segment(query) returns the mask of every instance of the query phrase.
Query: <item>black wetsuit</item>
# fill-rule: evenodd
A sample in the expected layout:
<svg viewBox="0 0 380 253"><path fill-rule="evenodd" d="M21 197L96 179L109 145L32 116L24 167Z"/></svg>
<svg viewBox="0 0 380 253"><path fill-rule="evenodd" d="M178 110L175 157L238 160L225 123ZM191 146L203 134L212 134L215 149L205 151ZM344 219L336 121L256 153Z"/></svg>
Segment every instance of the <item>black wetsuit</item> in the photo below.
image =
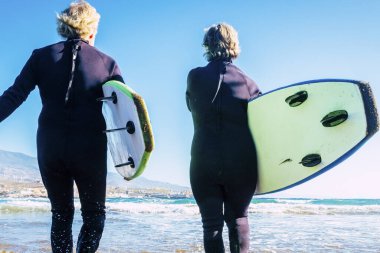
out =
<svg viewBox="0 0 380 253"><path fill-rule="evenodd" d="M105 199L107 164L106 158L107 152L105 129L105 122L102 115L102 103L95 100L103 96L102 84L108 80L113 79L123 81L117 64L113 59L81 40L76 39L57 43L34 51L14 83L0 98L0 122L8 116L26 99L29 94L37 85L39 89L43 107L38 121L37 146L39 166L43 182L47 190L52 208L52 219L51 240L53 252L72 252L72 225L74 212L73 193L73 186L74 180L78 188L80 198L83 223L78 240L77 252L95 252L98 247L104 226L105 216ZM72 75L73 45L78 45L74 74ZM68 86L72 76L72 85L68 93Z"/></svg>
<svg viewBox="0 0 380 253"><path fill-rule="evenodd" d="M257 163L255 147L248 127L247 114L247 103L252 98L258 96L259 90L255 83L230 61L215 60L210 62L207 66L196 68L190 71L187 82L187 105L192 114L194 126L194 134L191 152L190 179L193 193L201 213L204 231L204 241L205 251L215 253L224 252L222 233L223 226L225 221L229 229L230 248L232 252L247 252L249 244L249 229L247 217L247 209L255 191L257 176Z"/></svg>

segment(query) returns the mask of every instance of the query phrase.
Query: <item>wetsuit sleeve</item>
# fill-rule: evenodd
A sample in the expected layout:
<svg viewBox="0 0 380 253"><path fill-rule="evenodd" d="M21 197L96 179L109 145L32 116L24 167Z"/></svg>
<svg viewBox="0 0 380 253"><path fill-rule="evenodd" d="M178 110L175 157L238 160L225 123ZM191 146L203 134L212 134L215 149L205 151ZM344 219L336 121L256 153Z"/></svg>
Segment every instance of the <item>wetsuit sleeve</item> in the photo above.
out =
<svg viewBox="0 0 380 253"><path fill-rule="evenodd" d="M186 104L189 111L191 112L190 101L189 102L190 98L190 95L188 91L186 91Z"/></svg>
<svg viewBox="0 0 380 253"><path fill-rule="evenodd" d="M120 70L117 63L115 62L114 62L112 70L110 74L110 80L116 80L121 82L124 83L124 81Z"/></svg>
<svg viewBox="0 0 380 253"><path fill-rule="evenodd" d="M249 79L248 83L248 87L250 96L250 100L262 94L261 93L261 92L257 85L253 80Z"/></svg>
<svg viewBox="0 0 380 253"><path fill-rule="evenodd" d="M193 71L190 71L187 78L187 82L186 97L186 104L189 111L191 112L190 98L191 94L191 88L193 76Z"/></svg>
<svg viewBox="0 0 380 253"><path fill-rule="evenodd" d="M33 51L31 56L16 79L13 85L6 90L0 97L0 122L2 121L15 111L26 99L30 93L35 88L36 84L36 74L34 70L35 65L36 51Z"/></svg>

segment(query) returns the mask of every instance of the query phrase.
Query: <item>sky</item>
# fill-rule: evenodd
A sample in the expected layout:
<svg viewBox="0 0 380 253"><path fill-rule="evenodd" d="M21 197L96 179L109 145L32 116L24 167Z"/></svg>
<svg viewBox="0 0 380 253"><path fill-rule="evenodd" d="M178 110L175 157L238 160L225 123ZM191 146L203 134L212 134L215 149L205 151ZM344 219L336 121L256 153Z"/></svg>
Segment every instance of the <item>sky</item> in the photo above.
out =
<svg viewBox="0 0 380 253"><path fill-rule="evenodd" d="M186 78L190 69L207 64L201 44L205 28L219 22L228 22L238 30L242 53L234 63L255 81L264 92L301 81L326 78L340 78L366 81L370 83L376 100L380 102L380 0L289 0L285 1L271 0L230 1L222 0L203 1L199 0L114 0L110 1L93 0L89 1L101 15L95 46L115 59L119 65L126 83L143 96L148 107L156 142L156 146L143 176L150 179L189 186L189 171L190 149L193 132L191 115L187 110L185 102ZM11 1L0 0L2 12L0 16L0 94L11 85L33 50L62 40L56 33L55 15L69 5L70 1L47 0L29 1L25 0ZM311 181L281 193L267 196L303 197L380 198L380 134L377 134L352 156L336 167ZM0 149L24 153L36 157L35 137L37 128L37 121L41 106L37 87L24 103L9 117L0 124Z"/></svg>

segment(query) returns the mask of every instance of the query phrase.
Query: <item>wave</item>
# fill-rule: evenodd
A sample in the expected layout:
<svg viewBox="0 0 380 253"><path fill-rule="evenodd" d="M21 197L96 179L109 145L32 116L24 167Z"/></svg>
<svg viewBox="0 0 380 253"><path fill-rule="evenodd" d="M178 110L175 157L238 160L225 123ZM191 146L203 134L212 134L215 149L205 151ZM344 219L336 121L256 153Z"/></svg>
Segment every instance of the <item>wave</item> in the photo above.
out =
<svg viewBox="0 0 380 253"><path fill-rule="evenodd" d="M254 205L250 205L249 209L249 213L256 214L260 214L287 215L380 215L380 205L365 205L361 206L353 205L343 205L345 206L337 205L326 205L304 204L256 204Z"/></svg>
<svg viewBox="0 0 380 253"><path fill-rule="evenodd" d="M107 210L111 212L118 212L134 214L149 214L176 215L194 215L199 214L199 210L197 205L193 204L169 204L147 203L111 203L107 205Z"/></svg>
<svg viewBox="0 0 380 253"><path fill-rule="evenodd" d="M329 200L307 199L262 199L253 201L248 210L249 213L254 214L289 215L380 215L380 200ZM140 198L116 198L107 200L106 205L107 212L112 213L145 214L174 215L199 215L199 210L193 199L172 200L168 199ZM0 199L0 213L37 212L50 212L51 207L49 201L43 198L37 199L29 199L8 198L4 199ZM80 210L80 204L77 198L74 203L76 210Z"/></svg>

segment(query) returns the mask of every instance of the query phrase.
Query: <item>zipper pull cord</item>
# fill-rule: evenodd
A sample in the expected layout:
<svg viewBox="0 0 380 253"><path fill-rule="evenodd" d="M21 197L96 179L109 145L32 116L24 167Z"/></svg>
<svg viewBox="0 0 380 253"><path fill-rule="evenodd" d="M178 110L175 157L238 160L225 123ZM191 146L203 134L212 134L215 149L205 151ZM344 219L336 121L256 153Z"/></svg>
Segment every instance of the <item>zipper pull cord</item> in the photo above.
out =
<svg viewBox="0 0 380 253"><path fill-rule="evenodd" d="M74 44L72 48L72 54L73 52L72 59L72 66L70 79L68 87L65 98L65 103L66 105L69 99L70 93L71 90L74 77L75 68L77 56L77 54L79 50L79 44Z"/></svg>
<svg viewBox="0 0 380 253"><path fill-rule="evenodd" d="M226 72L226 64L223 63L222 69L220 70L219 79L218 86L216 92L214 96L214 98L213 98L211 103L215 103L214 102L218 94L221 87L221 85L224 79L224 75Z"/></svg>

